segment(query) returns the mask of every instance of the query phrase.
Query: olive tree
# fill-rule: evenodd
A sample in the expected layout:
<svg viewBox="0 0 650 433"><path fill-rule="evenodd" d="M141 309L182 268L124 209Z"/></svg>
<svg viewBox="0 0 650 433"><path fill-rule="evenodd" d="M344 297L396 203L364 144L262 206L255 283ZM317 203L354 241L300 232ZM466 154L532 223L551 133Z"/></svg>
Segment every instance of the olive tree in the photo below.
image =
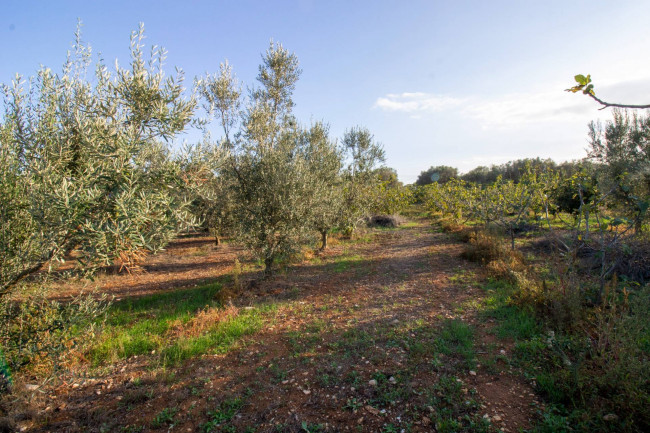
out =
<svg viewBox="0 0 650 433"><path fill-rule="evenodd" d="M86 73L93 65L90 48L82 44L78 35L73 56L69 56L60 75L44 67L37 76L25 81L19 76L9 85L2 86L3 110L0 122L0 222L0 296L5 294L23 278L66 258L73 250L86 269L118 259L127 266L146 252L154 252L164 247L188 216L185 203L171 193L178 185L178 168L169 155L168 142L184 129L193 116L195 100L184 96L182 71L167 78L163 70L164 50L154 47L148 59L143 53L143 27L131 36L131 63L126 67L119 66L112 72L100 61L94 65L94 78L86 79Z"/></svg>
<svg viewBox="0 0 650 433"><path fill-rule="evenodd" d="M305 156L308 161L311 174L314 178L314 194L311 198L312 205L311 214L313 226L321 236L321 251L326 249L328 244L328 234L339 224L344 203L343 196L343 184L344 186L342 151L329 137L329 127L321 122L317 122L308 130L304 132L305 150Z"/></svg>
<svg viewBox="0 0 650 433"><path fill-rule="evenodd" d="M613 119L603 124L592 122L589 126L589 158L600 164L600 181L603 190L609 189L613 191L610 201L615 206L622 208L627 217L635 221L636 231L641 231L643 223L647 221L650 204L650 115L641 115L613 109Z"/></svg>
<svg viewBox="0 0 650 433"><path fill-rule="evenodd" d="M220 72L214 75L208 74L195 82L195 86L203 102L203 109L207 117L198 122L205 132L202 142L185 147L179 156L184 184L184 194L192 203L192 212L201 222L203 226L211 231L215 238L216 246L220 245L221 235L233 233L236 224L235 215L234 175L230 166L232 146L232 131L238 128L240 120L241 88L237 79L232 72L232 68L227 61L220 64ZM207 127L216 118L224 132L219 141L213 141Z"/></svg>
<svg viewBox="0 0 650 433"><path fill-rule="evenodd" d="M237 204L236 208L240 239L264 262L266 276L270 275L279 259L292 256L313 234L311 198L317 193L317 178L312 171L305 136L292 113L293 103L292 94L300 74L297 57L281 45L272 42L264 55L257 79L261 86L252 90L241 120L242 129L234 141L230 164L235 178L234 192Z"/></svg>
<svg viewBox="0 0 650 433"><path fill-rule="evenodd" d="M385 160L385 153L382 146L374 140L374 137L367 128L355 127L346 131L342 140L343 150L347 159L347 164L344 175L343 200L344 202L340 219L340 225L344 233L348 236L352 234L357 225L369 212L373 204L373 188L381 181L374 173L375 167Z"/></svg>
<svg viewBox="0 0 650 433"><path fill-rule="evenodd" d="M235 224L234 219L234 211L235 203L233 195L233 180L228 165L229 152L226 141L214 142L207 133L201 142L184 146L177 158L180 168L180 174L182 186L179 190L180 197L190 203L189 210L195 217L200 225L214 236L216 246L220 246L222 236L232 233Z"/></svg>

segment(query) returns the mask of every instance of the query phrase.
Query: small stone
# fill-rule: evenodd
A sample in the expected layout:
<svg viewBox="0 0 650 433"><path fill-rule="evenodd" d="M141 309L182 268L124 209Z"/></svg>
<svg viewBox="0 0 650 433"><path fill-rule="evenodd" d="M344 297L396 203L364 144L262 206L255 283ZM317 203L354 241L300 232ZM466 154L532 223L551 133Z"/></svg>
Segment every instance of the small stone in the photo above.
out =
<svg viewBox="0 0 650 433"><path fill-rule="evenodd" d="M476 376L477 374L475 371L471 370L470 369L469 374L472 376Z"/></svg>
<svg viewBox="0 0 650 433"><path fill-rule="evenodd" d="M364 406L365 410L374 415L379 415L380 413L381 412L377 409L369 405Z"/></svg>
<svg viewBox="0 0 650 433"><path fill-rule="evenodd" d="M604 414L603 419L605 421L609 421L607 422L615 421L619 418L618 417L616 414L610 413L605 415Z"/></svg>
<svg viewBox="0 0 650 433"><path fill-rule="evenodd" d="M354 391L355 393L356 389L355 387L351 387L350 389L353 393Z"/></svg>
<svg viewBox="0 0 650 433"><path fill-rule="evenodd" d="M493 421L500 422L502 420L501 416L497 415L494 415L492 418Z"/></svg>
<svg viewBox="0 0 650 433"><path fill-rule="evenodd" d="M395 384L397 382L395 378L392 375L388 380L391 384Z"/></svg>
<svg viewBox="0 0 650 433"><path fill-rule="evenodd" d="M26 384L25 387L26 390L29 391L36 391L39 387L39 385L33 384Z"/></svg>
<svg viewBox="0 0 650 433"><path fill-rule="evenodd" d="M398 324L399 322L399 320L397 319L395 319L391 322L394 324Z"/></svg>
<svg viewBox="0 0 650 433"><path fill-rule="evenodd" d="M364 419L364 417L360 417L357 421L358 425L359 424L363 423Z"/></svg>
<svg viewBox="0 0 650 433"><path fill-rule="evenodd" d="M282 384L286 384L285 385L289 383L289 381L288 380L284 380L283 379Z"/></svg>
<svg viewBox="0 0 650 433"><path fill-rule="evenodd" d="M506 351L502 349L500 351L501 356L502 355L506 355Z"/></svg>
<svg viewBox="0 0 650 433"><path fill-rule="evenodd" d="M307 389L303 390L303 393L306 395L308 395L312 392L309 390L305 390Z"/></svg>
<svg viewBox="0 0 650 433"><path fill-rule="evenodd" d="M377 381L374 379L372 379L368 382L370 386L375 386L377 385Z"/></svg>

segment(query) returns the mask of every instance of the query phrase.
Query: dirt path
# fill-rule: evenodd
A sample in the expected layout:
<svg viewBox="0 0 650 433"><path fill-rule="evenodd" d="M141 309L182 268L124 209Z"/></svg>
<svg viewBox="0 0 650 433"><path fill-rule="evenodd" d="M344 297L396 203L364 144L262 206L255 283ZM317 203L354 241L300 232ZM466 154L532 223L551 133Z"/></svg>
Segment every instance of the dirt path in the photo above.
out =
<svg viewBox="0 0 650 433"><path fill-rule="evenodd" d="M463 246L421 222L400 229L374 232L370 241L335 245L326 256L293 267L273 281L258 285L236 302L238 310L261 303L277 302L278 306L265 328L247 340L245 345L226 354L206 356L187 362L178 368L151 371L146 357L129 359L101 377L58 388L46 401L46 424L32 431L175 431L274 432L361 431L365 432L498 431L515 432L529 427L537 402L529 385L512 371L506 361L510 346L491 335L492 324L482 319L475 307L484 294L478 285L480 268L459 258ZM231 269L211 251L200 257L217 263L203 274L213 276ZM160 279L162 289L178 278L169 276ZM104 284L118 288L118 277ZM155 283L144 285L149 293Z"/></svg>

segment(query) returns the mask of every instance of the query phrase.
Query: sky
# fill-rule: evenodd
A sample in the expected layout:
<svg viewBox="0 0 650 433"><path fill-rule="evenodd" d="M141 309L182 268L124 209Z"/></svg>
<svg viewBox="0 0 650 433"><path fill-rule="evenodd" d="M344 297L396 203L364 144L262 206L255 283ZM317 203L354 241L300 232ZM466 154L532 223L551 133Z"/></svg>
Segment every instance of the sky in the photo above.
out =
<svg viewBox="0 0 650 433"><path fill-rule="evenodd" d="M78 18L83 22L82 37L111 66L117 58L122 66L129 61L129 34L144 22L147 44L164 46L168 51L167 68L171 74L176 66L184 70L189 88L194 77L219 71L219 63L227 59L244 85L253 86L262 54L272 38L297 55L303 72L294 93L295 114L304 125L320 119L330 124L332 136L341 138L348 127L366 126L386 149L386 165L396 169L400 179L408 184L431 165L451 165L464 173L480 165L490 165L527 157L551 158L559 162L586 156L588 122L611 119L611 109L602 110L587 96L565 92L576 74L592 74L597 96L609 102L650 103L650 0L533 1L393 0L179 1L99 1L55 1L3 0L0 21L0 83L9 83L16 75L33 76L42 64L58 72L72 43ZM192 133L179 139L193 141Z"/></svg>

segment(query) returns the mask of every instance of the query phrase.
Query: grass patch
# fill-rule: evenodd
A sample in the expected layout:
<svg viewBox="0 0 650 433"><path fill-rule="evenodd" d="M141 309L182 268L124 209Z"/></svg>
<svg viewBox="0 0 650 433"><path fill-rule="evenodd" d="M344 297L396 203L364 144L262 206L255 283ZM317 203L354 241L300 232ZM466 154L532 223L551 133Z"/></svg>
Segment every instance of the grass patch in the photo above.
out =
<svg viewBox="0 0 650 433"><path fill-rule="evenodd" d="M244 400L240 397L225 400L219 404L215 410L208 413L209 421L201 425L201 431L207 433L224 431L222 432L237 431L235 427L230 423L244 405Z"/></svg>
<svg viewBox="0 0 650 433"><path fill-rule="evenodd" d="M460 358L466 368L473 368L475 365L474 333L471 327L462 321L456 319L454 320L446 320L443 324L436 342L436 347L439 352L449 356L455 356Z"/></svg>
<svg viewBox="0 0 650 433"><path fill-rule="evenodd" d="M457 378L451 375L442 375L436 384L427 391L427 404L434 409L431 414L431 421L437 432L443 433L462 432L471 432L475 433L491 431L489 422L479 416L480 402L473 397L476 393L475 389L466 389L463 383Z"/></svg>
<svg viewBox="0 0 650 433"><path fill-rule="evenodd" d="M266 305L249 309L239 310L233 307L224 308L218 296L222 286L216 283L200 287L152 295L137 299L127 300L114 304L108 312L108 320L98 342L92 345L89 351L93 365L96 366L137 355L157 354L163 365L173 365L186 359L208 353L225 353L245 336L250 335L261 329L267 313L275 309L275 305Z"/></svg>
<svg viewBox="0 0 650 433"><path fill-rule="evenodd" d="M496 331L499 338L511 338L516 341L528 339L532 338L542 333L542 328L535 316L512 302L512 295L516 293L516 288L509 283L504 281L492 280L482 287L487 293L480 308L480 313L482 317L496 319L497 323Z"/></svg>
<svg viewBox="0 0 650 433"><path fill-rule="evenodd" d="M353 255L342 255L334 258L331 264L326 267L325 272L330 273L342 273L347 271L353 268L357 268L361 266L361 265L368 260L357 254Z"/></svg>

